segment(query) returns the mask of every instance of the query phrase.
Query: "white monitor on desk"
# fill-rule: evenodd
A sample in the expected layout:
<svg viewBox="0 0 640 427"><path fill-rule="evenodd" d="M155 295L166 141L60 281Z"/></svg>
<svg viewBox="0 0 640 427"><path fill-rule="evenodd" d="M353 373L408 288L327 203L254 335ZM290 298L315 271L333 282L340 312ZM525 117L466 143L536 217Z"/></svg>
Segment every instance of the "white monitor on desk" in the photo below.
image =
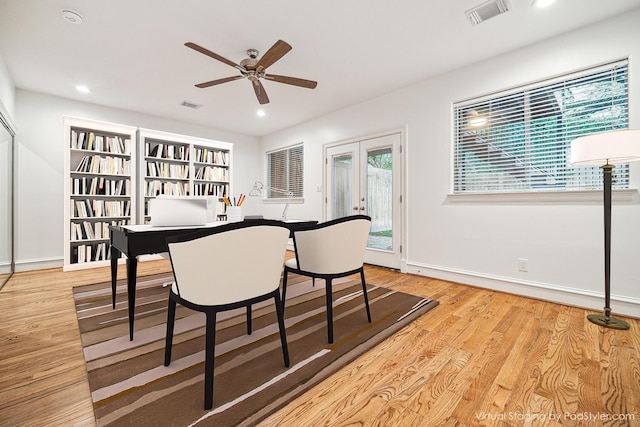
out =
<svg viewBox="0 0 640 427"><path fill-rule="evenodd" d="M156 227L189 226L199 226L215 221L215 203L214 198L210 197L182 196L160 196L149 201L149 212L151 219L151 225Z"/></svg>

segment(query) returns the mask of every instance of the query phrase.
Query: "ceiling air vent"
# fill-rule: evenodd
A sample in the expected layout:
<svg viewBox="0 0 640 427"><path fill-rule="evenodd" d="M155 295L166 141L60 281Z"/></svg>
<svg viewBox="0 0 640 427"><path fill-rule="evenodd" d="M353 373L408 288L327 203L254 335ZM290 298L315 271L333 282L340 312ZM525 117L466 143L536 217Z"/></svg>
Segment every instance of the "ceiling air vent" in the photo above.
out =
<svg viewBox="0 0 640 427"><path fill-rule="evenodd" d="M465 12L465 13L474 26L493 17L507 12L512 9L509 0L490 0L476 7Z"/></svg>
<svg viewBox="0 0 640 427"><path fill-rule="evenodd" d="M183 101L181 104L181 106L182 106L194 109L198 109L202 107L202 105L187 101Z"/></svg>

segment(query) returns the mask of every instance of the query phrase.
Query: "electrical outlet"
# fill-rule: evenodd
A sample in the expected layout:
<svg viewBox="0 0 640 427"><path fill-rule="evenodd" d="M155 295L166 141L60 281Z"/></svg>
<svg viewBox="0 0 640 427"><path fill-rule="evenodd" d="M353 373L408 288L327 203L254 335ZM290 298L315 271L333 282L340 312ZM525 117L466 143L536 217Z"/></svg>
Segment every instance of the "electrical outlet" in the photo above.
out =
<svg viewBox="0 0 640 427"><path fill-rule="evenodd" d="M518 270L521 272L528 272L528 259L520 258L518 258Z"/></svg>

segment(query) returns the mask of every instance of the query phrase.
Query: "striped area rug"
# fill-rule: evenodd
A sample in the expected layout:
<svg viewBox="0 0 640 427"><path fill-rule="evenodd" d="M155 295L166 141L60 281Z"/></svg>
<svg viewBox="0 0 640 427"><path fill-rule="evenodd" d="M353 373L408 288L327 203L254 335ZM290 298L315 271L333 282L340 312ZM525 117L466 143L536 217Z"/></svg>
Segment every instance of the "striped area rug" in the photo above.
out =
<svg viewBox="0 0 640 427"><path fill-rule="evenodd" d="M96 420L99 426L222 426L253 425L410 322L436 306L439 302L370 285L368 289L372 318L372 324L367 322L360 283L348 277L334 284L334 344L327 344L324 281L318 280L315 287L307 278L290 276L287 292L285 318L291 365L288 369L284 365L272 300L253 306L253 334L246 335L245 309L218 315L215 376L214 407L209 411L203 410L204 354L204 315L178 305L172 362L169 367L163 366L167 297L172 276L166 273L138 278L134 341L129 341L125 281L119 281L116 310L112 310L110 284L106 282L74 288L74 295Z"/></svg>

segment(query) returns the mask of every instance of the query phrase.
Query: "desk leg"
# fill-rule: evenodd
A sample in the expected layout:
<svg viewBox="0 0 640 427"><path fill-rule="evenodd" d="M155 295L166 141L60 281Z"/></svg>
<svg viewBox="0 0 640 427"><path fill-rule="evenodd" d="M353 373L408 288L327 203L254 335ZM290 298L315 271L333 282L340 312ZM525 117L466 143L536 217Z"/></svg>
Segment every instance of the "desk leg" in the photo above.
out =
<svg viewBox="0 0 640 427"><path fill-rule="evenodd" d="M126 264L127 266L127 284L128 306L129 328L130 341L133 341L134 323L135 310L136 290L137 264L137 257L127 258Z"/></svg>
<svg viewBox="0 0 640 427"><path fill-rule="evenodd" d="M112 308L115 309L116 301L116 294L117 272L117 268L118 260L121 255L121 251L117 249L113 246L111 246L111 253L110 257L111 267L111 276L112 298Z"/></svg>

